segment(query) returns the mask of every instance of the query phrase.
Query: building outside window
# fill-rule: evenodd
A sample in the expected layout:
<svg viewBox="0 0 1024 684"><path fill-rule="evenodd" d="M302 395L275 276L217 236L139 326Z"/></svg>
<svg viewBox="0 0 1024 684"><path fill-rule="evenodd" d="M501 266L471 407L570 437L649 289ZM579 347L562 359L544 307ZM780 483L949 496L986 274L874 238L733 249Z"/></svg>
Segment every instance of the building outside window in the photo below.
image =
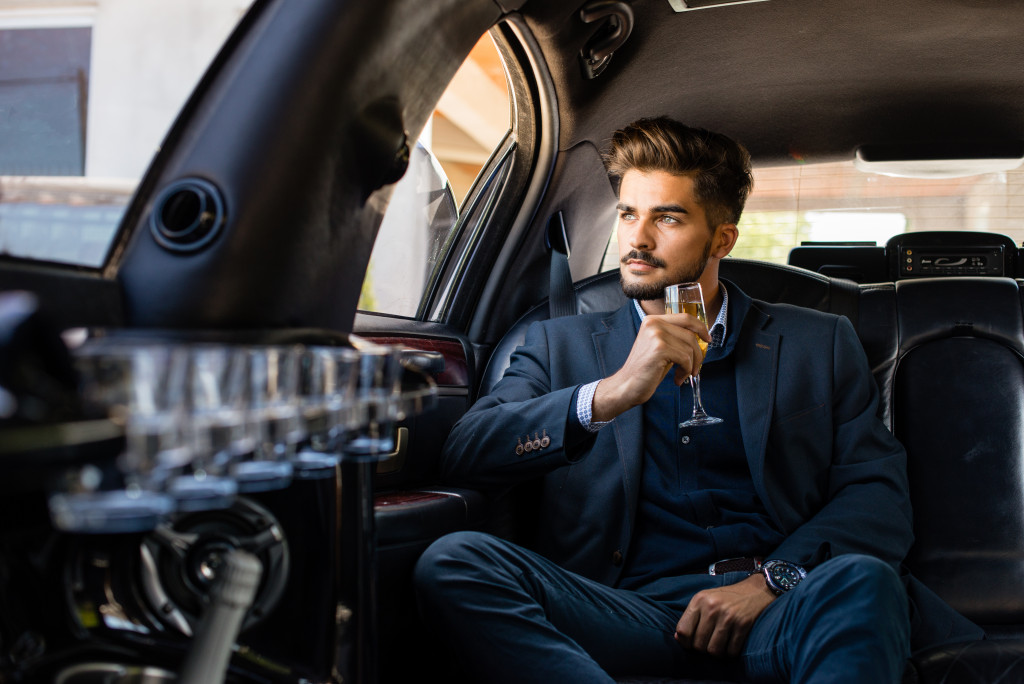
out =
<svg viewBox="0 0 1024 684"><path fill-rule="evenodd" d="M0 0L0 256L101 268L128 201L176 115L224 40L252 0Z"/></svg>

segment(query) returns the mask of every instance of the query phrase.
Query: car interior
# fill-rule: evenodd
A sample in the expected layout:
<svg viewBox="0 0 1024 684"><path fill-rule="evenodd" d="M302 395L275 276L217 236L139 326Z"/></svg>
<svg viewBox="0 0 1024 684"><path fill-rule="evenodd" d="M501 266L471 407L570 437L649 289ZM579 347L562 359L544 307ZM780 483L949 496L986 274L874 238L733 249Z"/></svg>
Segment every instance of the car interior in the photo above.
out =
<svg viewBox="0 0 1024 684"><path fill-rule="evenodd" d="M456 657L421 626L411 572L426 546L450 531L484 530L525 543L540 525L530 487L481 492L440 478L438 461L450 428L499 379L531 322L616 308L623 303L615 242L616 192L600 157L613 131L641 117L664 115L735 137L751 151L756 187L739 226L740 246L720 264L722 277L753 297L843 315L853 323L881 392L880 418L907 449L915 541L904 566L956 610L986 629L986 640L943 644L911 655L903 682L1024 683L1024 169L1024 12L1016 0L354 0L255 0L245 11L183 104L123 207L99 263L87 265L17 252L11 212L59 200L21 196L33 183L0 168L0 682L466 682ZM80 502L132 489L132 443L124 415L96 415L83 393L83 363L142 349L166 372L184 347L223 361L225 349L245 349L250 363L283 363L276 350L353 368L346 448L320 448L312 431L287 438L294 469L243 487L268 462L252 444L230 458L237 485L216 504L135 512L119 525ZM481 39L493 44L510 104L497 141L479 160L458 198L430 147L417 143L456 74ZM215 447L189 445L176 463L194 487L213 471ZM249 594L233 612L218 592L229 576ZM401 299L401 307L367 295L370 277ZM15 132L0 123L0 153Z"/></svg>

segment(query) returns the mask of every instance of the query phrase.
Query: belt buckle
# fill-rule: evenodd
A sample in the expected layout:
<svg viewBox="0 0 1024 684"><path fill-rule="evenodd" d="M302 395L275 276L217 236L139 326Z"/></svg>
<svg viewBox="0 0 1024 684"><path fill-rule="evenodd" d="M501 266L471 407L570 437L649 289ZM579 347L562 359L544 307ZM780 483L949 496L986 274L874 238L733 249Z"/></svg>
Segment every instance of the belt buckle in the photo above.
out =
<svg viewBox="0 0 1024 684"><path fill-rule="evenodd" d="M742 571L751 574L761 571L762 559L755 557L735 557L717 561L709 565L708 570L708 574L714 576L734 572Z"/></svg>

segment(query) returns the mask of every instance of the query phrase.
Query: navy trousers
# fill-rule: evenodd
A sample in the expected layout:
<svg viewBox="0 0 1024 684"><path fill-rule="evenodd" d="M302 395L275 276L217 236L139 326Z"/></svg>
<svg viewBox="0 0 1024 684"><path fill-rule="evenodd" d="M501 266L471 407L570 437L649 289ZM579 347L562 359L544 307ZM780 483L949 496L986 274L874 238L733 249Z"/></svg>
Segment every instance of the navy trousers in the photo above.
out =
<svg viewBox="0 0 1024 684"><path fill-rule="evenodd" d="M614 677L646 675L758 682L850 682L880 684L900 681L909 651L908 597L894 569L871 556L843 555L816 567L798 587L774 600L756 621L740 659L723 659L684 649L673 638L676 624L695 590L739 581L745 574L715 577L695 575L680 578L678 596L671 597L663 582L654 594L614 589L569 572L537 554L502 539L478 532L460 532L438 539L417 562L415 578L420 611L428 629L448 644L473 681L523 684L531 682L587 683L614 682Z"/></svg>

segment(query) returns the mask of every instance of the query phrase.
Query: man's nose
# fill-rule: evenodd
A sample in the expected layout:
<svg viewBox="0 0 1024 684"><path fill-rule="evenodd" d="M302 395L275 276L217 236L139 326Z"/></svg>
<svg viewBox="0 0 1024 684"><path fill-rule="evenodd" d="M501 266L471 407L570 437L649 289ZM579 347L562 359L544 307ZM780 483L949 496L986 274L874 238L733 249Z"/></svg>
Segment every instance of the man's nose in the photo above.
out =
<svg viewBox="0 0 1024 684"><path fill-rule="evenodd" d="M630 244L631 248L641 250L651 250L654 246L654 240L653 225L644 219L635 223L632 231L629 236Z"/></svg>

